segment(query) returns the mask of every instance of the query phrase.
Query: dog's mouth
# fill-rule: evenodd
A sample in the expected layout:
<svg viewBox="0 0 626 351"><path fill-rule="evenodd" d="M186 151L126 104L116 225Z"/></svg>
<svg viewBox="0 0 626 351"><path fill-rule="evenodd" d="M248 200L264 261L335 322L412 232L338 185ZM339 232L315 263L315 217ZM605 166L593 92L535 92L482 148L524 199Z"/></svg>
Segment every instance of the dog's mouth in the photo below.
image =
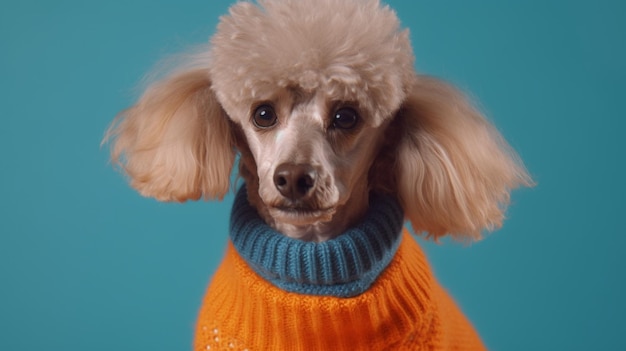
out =
<svg viewBox="0 0 626 351"><path fill-rule="evenodd" d="M276 220L278 220L284 223L289 223L293 225L307 225L322 222L327 222L331 220L336 208L331 207L327 208L315 209L307 207L291 206L276 206L270 208L270 215Z"/></svg>

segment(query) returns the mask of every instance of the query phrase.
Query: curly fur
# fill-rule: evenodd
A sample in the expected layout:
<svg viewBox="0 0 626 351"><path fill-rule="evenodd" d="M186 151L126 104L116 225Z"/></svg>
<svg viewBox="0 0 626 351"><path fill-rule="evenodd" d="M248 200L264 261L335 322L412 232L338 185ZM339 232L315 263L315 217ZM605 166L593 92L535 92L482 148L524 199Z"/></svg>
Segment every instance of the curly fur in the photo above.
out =
<svg viewBox="0 0 626 351"><path fill-rule="evenodd" d="M230 175L237 151L241 154L240 173L248 184L250 201L269 223L287 235L310 240L325 240L337 235L361 218L369 191L383 191L397 194L415 231L438 237L448 234L479 239L482 229L494 229L501 225L511 189L532 183L521 162L497 131L459 91L442 81L416 73L408 31L401 28L395 13L375 0L262 0L257 3L240 2L231 7L230 14L223 17L207 49L193 56L189 63L149 87L135 106L121 113L104 140L112 141L112 158L129 176L131 183L141 194L165 201L178 201L221 198L228 192ZM273 204L285 204L271 182L271 174L283 162L309 163L319 171L320 185L306 206L332 209L317 217L306 219L277 214ZM358 111L362 123L356 131L343 134L329 131L329 117L338 106L352 106ZM281 119L272 131L260 131L251 125L251 113L262 102L273 105Z"/></svg>

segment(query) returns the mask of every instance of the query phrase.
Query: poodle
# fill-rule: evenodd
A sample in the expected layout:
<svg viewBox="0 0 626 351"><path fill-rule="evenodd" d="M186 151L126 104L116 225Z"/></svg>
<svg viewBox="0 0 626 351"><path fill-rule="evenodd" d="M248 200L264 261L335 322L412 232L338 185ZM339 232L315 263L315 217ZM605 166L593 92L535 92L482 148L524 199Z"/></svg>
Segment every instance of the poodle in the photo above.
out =
<svg viewBox="0 0 626 351"><path fill-rule="evenodd" d="M408 30L402 28L394 11L377 0L263 0L237 2L223 18L209 44L192 53L181 66L149 85L136 104L118 115L104 139L111 143L112 160L128 175L131 185L143 195L162 201L221 199L231 190L231 171L238 158L239 176L245 181L236 194L231 217L230 239L224 260L213 277L198 315L195 350L321 350L480 349L484 347L473 327L442 287L436 281L418 245L403 226L407 219L415 233L437 239L447 234L459 239L479 239L482 231L500 228L512 189L532 182L520 160L497 131L460 91L442 80L416 73Z"/></svg>

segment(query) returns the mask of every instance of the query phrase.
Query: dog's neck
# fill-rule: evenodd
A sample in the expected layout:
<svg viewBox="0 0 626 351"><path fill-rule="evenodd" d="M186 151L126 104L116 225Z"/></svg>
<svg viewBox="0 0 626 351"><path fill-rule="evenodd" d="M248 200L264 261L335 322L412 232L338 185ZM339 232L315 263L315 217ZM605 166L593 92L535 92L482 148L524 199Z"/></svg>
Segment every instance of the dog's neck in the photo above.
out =
<svg viewBox="0 0 626 351"><path fill-rule="evenodd" d="M347 223L338 223L334 222L323 222L302 226L298 226L284 223L274 222L272 226L274 229L287 237L304 241L319 242L329 241L339 235L337 232L342 230L348 226ZM341 222L347 222L346 220L342 219ZM343 228L338 230L337 228Z"/></svg>

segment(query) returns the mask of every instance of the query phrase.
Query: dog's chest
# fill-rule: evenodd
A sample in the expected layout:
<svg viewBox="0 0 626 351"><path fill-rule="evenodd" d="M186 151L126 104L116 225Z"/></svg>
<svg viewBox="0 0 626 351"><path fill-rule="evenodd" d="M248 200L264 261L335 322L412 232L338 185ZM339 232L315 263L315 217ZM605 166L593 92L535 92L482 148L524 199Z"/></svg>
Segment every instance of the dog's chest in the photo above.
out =
<svg viewBox="0 0 626 351"><path fill-rule="evenodd" d="M357 350L440 349L447 340L445 324L447 320L452 320L456 330L453 335L465 335L463 344L467 344L466 339L481 350L482 346L472 328L445 293L433 279L422 252L410 235L406 232L394 259L371 287L358 296L347 298L313 295L289 292L279 288L259 276L238 254L234 247L230 244L225 258L215 275L205 297L199 316L196 333L196 350Z"/></svg>

